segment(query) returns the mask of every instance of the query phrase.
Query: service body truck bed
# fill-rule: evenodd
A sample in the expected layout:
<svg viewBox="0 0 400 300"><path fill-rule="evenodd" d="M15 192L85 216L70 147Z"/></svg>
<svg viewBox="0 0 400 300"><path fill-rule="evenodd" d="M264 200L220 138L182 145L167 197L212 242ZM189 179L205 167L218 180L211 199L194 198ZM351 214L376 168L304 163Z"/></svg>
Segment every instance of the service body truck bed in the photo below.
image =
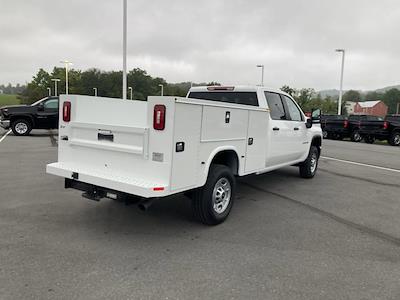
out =
<svg viewBox="0 0 400 300"><path fill-rule="evenodd" d="M199 99L175 97L149 97L147 101L133 101L76 95L62 95L60 99L58 162L47 165L47 172L66 178L66 186L84 190L89 198L138 196L144 198L157 198L185 191L194 191L193 201L199 219L206 224L216 224L222 222L227 216L233 203L235 182L233 177L265 172L289 165L300 164L300 171L303 177L312 177L315 173L321 145L321 130L319 126L313 126L290 97L283 93L259 87L203 87L191 89L188 95ZM287 112L286 120L271 118L271 111L268 106L267 95L275 95L271 103L282 100L282 113ZM300 120L290 120L290 111ZM286 101L292 101L295 106L287 107ZM292 112L295 107L299 112ZM226 97L222 93L229 93Z"/></svg>

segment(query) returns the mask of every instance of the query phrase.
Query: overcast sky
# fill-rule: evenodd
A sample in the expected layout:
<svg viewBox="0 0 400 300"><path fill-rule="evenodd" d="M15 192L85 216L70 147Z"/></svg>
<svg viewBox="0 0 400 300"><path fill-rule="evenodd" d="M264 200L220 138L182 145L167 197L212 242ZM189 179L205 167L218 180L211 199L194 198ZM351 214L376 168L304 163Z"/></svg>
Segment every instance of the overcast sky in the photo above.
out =
<svg viewBox="0 0 400 300"><path fill-rule="evenodd" d="M335 48L346 48L344 88L373 89L389 85L400 84L400 0L394 0L289 0L232 0L228 1L214 0L196 1L128 0L128 68L141 67L153 76L163 77L169 82L192 81L196 82L217 81L227 84L258 84L261 76L257 64L265 64L265 86L279 87L285 84L295 87L312 87L317 89L338 88L340 69L340 55L334 52ZM62 59L73 60L75 68L84 70L93 67L105 70L122 70L122 0L34 0L0 0L0 83L24 83L30 80L40 67L50 71Z"/></svg>

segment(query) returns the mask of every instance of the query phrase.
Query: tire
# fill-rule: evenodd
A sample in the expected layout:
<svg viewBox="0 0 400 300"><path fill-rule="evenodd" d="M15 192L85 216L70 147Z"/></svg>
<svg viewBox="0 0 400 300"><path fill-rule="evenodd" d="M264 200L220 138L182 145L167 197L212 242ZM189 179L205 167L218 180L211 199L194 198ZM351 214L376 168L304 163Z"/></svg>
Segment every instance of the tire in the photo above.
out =
<svg viewBox="0 0 400 300"><path fill-rule="evenodd" d="M205 185L194 192L192 200L192 206L195 218L202 223L208 225L216 225L222 223L228 216L234 203L236 185L234 176L229 168L223 165L214 164L210 166L209 174Z"/></svg>
<svg viewBox="0 0 400 300"><path fill-rule="evenodd" d="M20 136L24 136L29 135L32 129L32 125L31 124L28 120L24 119L19 119L15 121L12 124L11 128L14 134L15 135Z"/></svg>
<svg viewBox="0 0 400 300"><path fill-rule="evenodd" d="M375 141L375 137L373 136L365 136L364 141L369 144L373 144Z"/></svg>
<svg viewBox="0 0 400 300"><path fill-rule="evenodd" d="M400 144L400 133L398 130L397 132L393 132L388 140L388 143L393 146L399 146Z"/></svg>
<svg viewBox="0 0 400 300"><path fill-rule="evenodd" d="M307 159L299 165L299 169L300 177L305 178L313 178L315 175L318 167L319 151L317 147L315 146L311 146L310 149Z"/></svg>
<svg viewBox="0 0 400 300"><path fill-rule="evenodd" d="M354 130L351 134L351 141L356 142L360 142L362 139L362 137L360 133L359 134L359 130L355 129L357 130Z"/></svg>

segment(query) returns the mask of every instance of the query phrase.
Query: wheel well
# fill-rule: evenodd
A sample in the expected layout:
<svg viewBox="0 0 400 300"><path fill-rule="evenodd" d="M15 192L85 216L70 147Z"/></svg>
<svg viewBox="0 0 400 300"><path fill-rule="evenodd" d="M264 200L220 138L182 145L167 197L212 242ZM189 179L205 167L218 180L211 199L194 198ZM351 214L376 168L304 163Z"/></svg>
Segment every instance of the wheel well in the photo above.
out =
<svg viewBox="0 0 400 300"><path fill-rule="evenodd" d="M317 136L316 138L315 136L312 140L311 144L312 146L316 146L318 150L320 156L321 151L322 141L321 137Z"/></svg>
<svg viewBox="0 0 400 300"><path fill-rule="evenodd" d="M216 154L213 159L211 163L212 164L219 164L224 165L231 169L231 170L234 175L238 175L239 162L238 157L235 151L233 150L225 150Z"/></svg>
<svg viewBox="0 0 400 300"><path fill-rule="evenodd" d="M31 117L27 116L13 116L13 118L12 116L10 120L11 126L13 122L17 120L24 120L28 121L31 125L32 127L34 124L33 119Z"/></svg>

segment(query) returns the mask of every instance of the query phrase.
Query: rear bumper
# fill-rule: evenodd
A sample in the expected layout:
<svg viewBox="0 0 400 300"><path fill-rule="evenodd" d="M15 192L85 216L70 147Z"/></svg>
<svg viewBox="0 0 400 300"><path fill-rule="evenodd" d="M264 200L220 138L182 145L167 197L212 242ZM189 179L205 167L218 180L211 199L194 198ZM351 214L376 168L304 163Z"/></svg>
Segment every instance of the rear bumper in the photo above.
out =
<svg viewBox="0 0 400 300"><path fill-rule="evenodd" d="M3 129L8 129L10 126L10 120L0 120L0 127L5 128Z"/></svg>
<svg viewBox="0 0 400 300"><path fill-rule="evenodd" d="M153 181L147 181L140 178L135 178L131 176L120 176L122 175L109 172L100 171L68 163L63 163L59 162L47 165L46 170L47 173L74 180L74 182L81 182L93 185L102 188L110 189L116 191L145 198L163 197L169 195L169 187L164 183Z"/></svg>

